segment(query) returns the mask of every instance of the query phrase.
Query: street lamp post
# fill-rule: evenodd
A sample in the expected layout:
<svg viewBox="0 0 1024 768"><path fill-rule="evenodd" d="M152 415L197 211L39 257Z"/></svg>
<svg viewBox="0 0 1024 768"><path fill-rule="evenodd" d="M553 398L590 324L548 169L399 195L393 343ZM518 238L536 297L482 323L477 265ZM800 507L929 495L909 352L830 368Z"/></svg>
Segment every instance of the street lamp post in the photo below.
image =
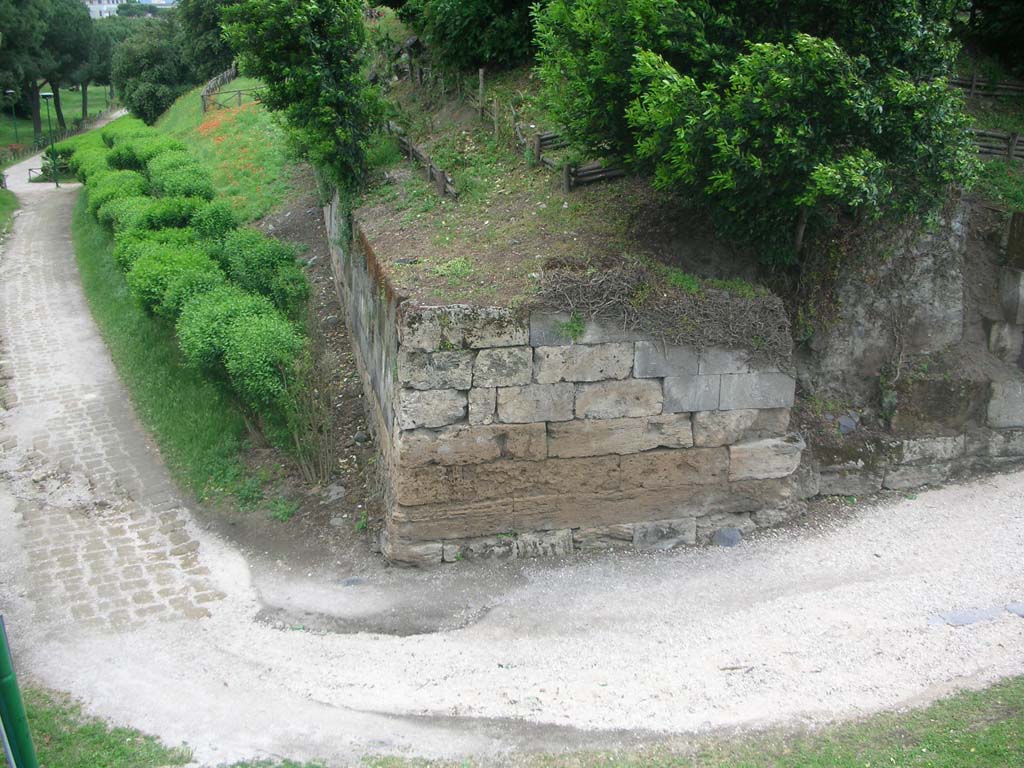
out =
<svg viewBox="0 0 1024 768"><path fill-rule="evenodd" d="M20 144L20 140L17 121L15 113L15 101L14 96L16 95L16 91L9 89L5 90L5 95L10 98L11 114L12 124L14 128L15 140L15 144Z"/></svg>
<svg viewBox="0 0 1024 768"><path fill-rule="evenodd" d="M56 156L54 146L50 109L50 102L53 98L53 92L45 92L40 94L41 98L45 101L47 108L47 122L49 135L50 153L52 180L53 179L55 187L59 189L59 183L57 175L57 167Z"/></svg>

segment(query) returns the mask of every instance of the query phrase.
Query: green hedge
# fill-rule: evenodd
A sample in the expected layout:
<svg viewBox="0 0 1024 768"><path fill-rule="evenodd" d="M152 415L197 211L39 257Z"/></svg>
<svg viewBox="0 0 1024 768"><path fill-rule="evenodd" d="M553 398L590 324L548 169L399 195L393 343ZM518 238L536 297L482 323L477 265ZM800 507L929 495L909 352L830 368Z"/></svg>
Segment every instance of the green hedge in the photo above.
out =
<svg viewBox="0 0 1024 768"><path fill-rule="evenodd" d="M294 374L308 354L306 338L295 321L301 318L310 287L291 247L252 229L239 230L230 202L216 199L210 173L190 157L182 144L131 118L115 121L87 141L62 143L59 151L86 186L89 212L115 235L114 259L125 275L129 291L147 312L172 322L185 363L228 385L271 433L296 429L290 421L294 409Z"/></svg>

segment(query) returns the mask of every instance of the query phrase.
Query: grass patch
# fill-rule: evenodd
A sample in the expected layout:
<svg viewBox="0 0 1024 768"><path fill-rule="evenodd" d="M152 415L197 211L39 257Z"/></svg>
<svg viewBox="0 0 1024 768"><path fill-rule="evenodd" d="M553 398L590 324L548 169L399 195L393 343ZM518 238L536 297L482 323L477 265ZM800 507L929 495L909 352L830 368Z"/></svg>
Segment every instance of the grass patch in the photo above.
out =
<svg viewBox="0 0 1024 768"><path fill-rule="evenodd" d="M992 159L983 163L979 171L978 178L972 190L976 194L993 202L1001 204L1014 211L1024 211L1024 163L1010 162L1004 160Z"/></svg>
<svg viewBox="0 0 1024 768"><path fill-rule="evenodd" d="M287 137L285 131L275 118L253 99L253 94L244 94L240 107L231 95L222 98L234 106L213 109L202 114L200 97L201 87L181 96L157 122L156 127L186 144L195 159L211 170L216 193L230 200L244 222L258 219L280 206L296 188L294 167L287 149ZM240 77L226 86L225 91L259 87L259 81Z"/></svg>
<svg viewBox="0 0 1024 768"><path fill-rule="evenodd" d="M192 490L201 499L219 492L233 493L247 486L238 454L243 444L244 422L237 405L225 391L199 373L184 366L173 335L162 321L147 315L131 296L123 275L112 258L113 240L110 234L90 216L86 208L87 196L83 191L74 209L72 235L83 286L89 305L121 377L130 392L140 419L156 438L168 467L179 484Z"/></svg>
<svg viewBox="0 0 1024 768"><path fill-rule="evenodd" d="M16 196L10 190L4 189L0 189L0 237L4 236L10 231L13 221L13 215L19 206Z"/></svg>

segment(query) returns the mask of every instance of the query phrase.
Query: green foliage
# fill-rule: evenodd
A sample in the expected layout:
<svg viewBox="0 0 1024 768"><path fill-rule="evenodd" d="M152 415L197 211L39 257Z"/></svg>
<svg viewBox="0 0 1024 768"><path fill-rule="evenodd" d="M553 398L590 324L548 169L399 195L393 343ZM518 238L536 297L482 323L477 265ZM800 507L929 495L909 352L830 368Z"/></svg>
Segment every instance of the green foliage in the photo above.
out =
<svg viewBox="0 0 1024 768"><path fill-rule="evenodd" d="M105 172L94 171L90 179L89 212L94 215L100 207L109 201L122 198L144 196L148 189L148 183L143 175L133 171L121 170L109 170Z"/></svg>
<svg viewBox="0 0 1024 768"><path fill-rule="evenodd" d="M129 271L147 246L154 243L177 247L187 247L199 245L199 238L194 230L190 228L169 228L154 230L133 230L122 233L117 239L113 253L114 260L123 271Z"/></svg>
<svg viewBox="0 0 1024 768"><path fill-rule="evenodd" d="M223 285L195 297L184 305L176 326L178 339L183 355L189 365L211 372L218 372L222 367L229 329L236 320L248 320L260 316L274 314L274 307L266 298L250 293L232 285Z"/></svg>
<svg viewBox="0 0 1024 768"><path fill-rule="evenodd" d="M208 171L192 159L186 151L167 151L149 160L147 164L147 170L153 193L159 196L171 196L194 197L212 200L215 194L212 179Z"/></svg>
<svg viewBox="0 0 1024 768"><path fill-rule="evenodd" d="M136 118L124 117L110 123L98 132L105 147L112 148L118 141L141 136L152 135L151 129L142 121Z"/></svg>
<svg viewBox="0 0 1024 768"><path fill-rule="evenodd" d="M76 150L71 156L68 162L68 166L81 182L86 183L94 174L104 172L110 169L107 158L109 153L105 149L96 147L85 147Z"/></svg>
<svg viewBox="0 0 1024 768"><path fill-rule="evenodd" d="M358 189L366 178L365 144L374 127L380 107L378 96L361 71L366 34L360 0L241 0L223 9L226 39L239 56L244 71L264 81L263 104L282 113L296 147L338 187L350 190Z"/></svg>
<svg viewBox="0 0 1024 768"><path fill-rule="evenodd" d="M1008 66L1018 74L1024 74L1024 51L1021 46L1021 42L1024 38L1024 4L1005 0L973 0L970 31L974 39L987 51L997 56Z"/></svg>
<svg viewBox="0 0 1024 768"><path fill-rule="evenodd" d="M111 65L111 79L124 102L134 115L151 124L185 91L198 79L185 59L180 46L178 31L172 17L151 20L139 27L116 48Z"/></svg>
<svg viewBox="0 0 1024 768"><path fill-rule="evenodd" d="M309 283L303 270L295 261L279 264L271 281L270 292L270 297L276 307L292 319L297 319L301 318L309 296Z"/></svg>
<svg viewBox="0 0 1024 768"><path fill-rule="evenodd" d="M257 230L245 228L230 233L224 240L223 255L226 270L233 282L249 291L273 298L280 268L290 264L294 265L295 257L295 250L287 245L264 235Z"/></svg>
<svg viewBox="0 0 1024 768"><path fill-rule="evenodd" d="M112 168L128 170L145 171L149 163L158 156L165 153L183 153L185 149L184 145L172 138L151 132L139 135L114 137L112 150L109 155L108 161Z"/></svg>
<svg viewBox="0 0 1024 768"><path fill-rule="evenodd" d="M723 234L755 244L766 260L786 263L797 257L807 232L833 225L839 216L921 213L934 209L951 184L969 180L975 162L960 98L944 84L957 49L949 34L957 3L953 0L900 0L896 2L839 0L771 4L753 0L684 3L677 0L554 0L536 11L540 73L553 108L573 141L583 149L613 154L654 170L656 183L709 205Z"/></svg>
<svg viewBox="0 0 1024 768"><path fill-rule="evenodd" d="M282 498L271 501L268 505L268 516L272 519L282 522L287 522L296 514L299 508L299 503Z"/></svg>
<svg viewBox="0 0 1024 768"><path fill-rule="evenodd" d="M199 198L154 198L142 196L118 198L107 202L98 209L97 216L99 221L117 233L140 229L161 229L188 226L193 214L204 205L205 201Z"/></svg>
<svg viewBox="0 0 1024 768"><path fill-rule="evenodd" d="M208 204L198 209L192 216L191 225L200 236L210 241L221 242L231 232L237 228L238 220L230 203L225 200L214 200Z"/></svg>
<svg viewBox="0 0 1024 768"><path fill-rule="evenodd" d="M221 10L231 0L178 0L176 6L176 14L182 28L183 36L182 42L184 55L197 75L202 80L208 80L228 69L233 60L233 52L223 39L221 32Z"/></svg>
<svg viewBox="0 0 1024 768"><path fill-rule="evenodd" d="M292 324L276 313L238 319L229 326L225 341L224 363L233 387L247 405L257 412L272 414L286 409L288 388L295 369L296 360L305 348L304 342Z"/></svg>
<svg viewBox="0 0 1024 768"><path fill-rule="evenodd" d="M155 242L147 242L138 246L138 255L127 274L127 283L132 293L147 311L158 316L173 319L177 317L182 307L190 299L225 283L225 276L218 266L201 249L184 247Z"/></svg>
<svg viewBox="0 0 1024 768"><path fill-rule="evenodd" d="M424 41L433 58L441 65L455 69L465 69L482 66L505 67L517 64L527 59L531 51L530 0L410 0L399 10L399 15Z"/></svg>
<svg viewBox="0 0 1024 768"><path fill-rule="evenodd" d="M701 283L699 279L692 275L676 267L664 267L665 281L671 286L689 294L698 294L702 292Z"/></svg>

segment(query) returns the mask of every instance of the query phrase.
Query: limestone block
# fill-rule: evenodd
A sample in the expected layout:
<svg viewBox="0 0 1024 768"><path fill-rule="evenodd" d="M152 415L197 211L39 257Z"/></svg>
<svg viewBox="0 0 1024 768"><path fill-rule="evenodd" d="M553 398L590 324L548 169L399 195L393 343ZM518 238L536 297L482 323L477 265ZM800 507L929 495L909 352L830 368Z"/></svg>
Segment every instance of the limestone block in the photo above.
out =
<svg viewBox="0 0 1024 768"><path fill-rule="evenodd" d="M398 462L404 467L426 466L431 464L452 465L477 464L503 458L538 461L547 457L546 444L547 438L544 424L510 424L488 426L456 425L434 430L420 429L402 432L395 438Z"/></svg>
<svg viewBox="0 0 1024 768"><path fill-rule="evenodd" d="M621 457L621 466L624 488L670 488L713 484L726 481L729 469L729 454L726 448L694 448L675 450L656 450Z"/></svg>
<svg viewBox="0 0 1024 768"><path fill-rule="evenodd" d="M999 287L1005 320L1015 325L1024 325L1024 270L1004 266L1000 274Z"/></svg>
<svg viewBox="0 0 1024 768"><path fill-rule="evenodd" d="M409 430L424 427L440 427L460 421L466 416L467 406L467 393L454 390L428 390L400 389L398 417L400 429Z"/></svg>
<svg viewBox="0 0 1024 768"><path fill-rule="evenodd" d="M640 341L635 344L635 353L634 376L641 378L690 376L698 374L700 358L698 352L691 347L671 345L655 342Z"/></svg>
<svg viewBox="0 0 1024 768"><path fill-rule="evenodd" d="M502 388L497 390L497 409L499 421L509 423L550 422L568 421L574 418L575 385L571 383L557 383L553 384L537 384Z"/></svg>
<svg viewBox="0 0 1024 768"><path fill-rule="evenodd" d="M715 447L739 442L744 439L784 435L788 429L790 418L790 410L786 408L760 410L754 409L744 409L728 411L709 411L693 413L694 445L700 447Z"/></svg>
<svg viewBox="0 0 1024 768"><path fill-rule="evenodd" d="M1015 364L1024 359L1024 326L1006 322L995 322L992 327L989 336L989 351L994 355L1005 362Z"/></svg>
<svg viewBox="0 0 1024 768"><path fill-rule="evenodd" d="M533 376L533 352L530 346L519 346L488 349L481 350L477 356L473 372L473 387L500 387L529 384Z"/></svg>
<svg viewBox="0 0 1024 768"><path fill-rule="evenodd" d="M795 394L795 379L783 373L758 373L723 375L721 379L721 396L719 409L723 410L788 408L793 405ZM706 408L700 410L713 410Z"/></svg>
<svg viewBox="0 0 1024 768"><path fill-rule="evenodd" d="M577 494L619 490L620 484L619 457L615 456L571 459L550 459L541 462L503 459L481 464L451 466L433 465L401 469L393 479L393 491L398 504L409 507L425 505L460 502L475 502L491 499L519 498L534 495L551 495L570 496ZM510 529L512 525L480 532L485 533ZM537 527L517 527L520 531Z"/></svg>
<svg viewBox="0 0 1024 768"><path fill-rule="evenodd" d="M495 419L497 390L492 387L487 388L473 388L468 391L468 420L471 425L485 425L493 423Z"/></svg>
<svg viewBox="0 0 1024 768"><path fill-rule="evenodd" d="M687 448L693 445L689 414L670 414L657 416L621 419L598 419L576 420L548 425L548 455L555 457L574 457L637 453L655 448Z"/></svg>
<svg viewBox="0 0 1024 768"><path fill-rule="evenodd" d="M530 344L535 347L577 344L597 344L609 342L631 342L638 339L651 340L651 336L634 330L622 328L620 324L587 318L583 318L583 333L574 338L565 330L571 319L569 313L537 310L531 313L529 321L530 331Z"/></svg>
<svg viewBox="0 0 1024 768"><path fill-rule="evenodd" d="M638 523L633 526L634 532L633 545L639 551L664 551L683 546L696 544L697 528L696 518L689 517L655 522Z"/></svg>
<svg viewBox="0 0 1024 768"><path fill-rule="evenodd" d="M455 562L463 560L484 559L510 559L517 556L515 537L509 534L465 539L458 541L443 543L443 562Z"/></svg>
<svg viewBox="0 0 1024 768"><path fill-rule="evenodd" d="M965 434L951 437L933 437L903 440L900 464L921 463L929 463L939 461L946 461L963 456L966 450L966 439Z"/></svg>
<svg viewBox="0 0 1024 768"><path fill-rule="evenodd" d="M417 567L427 567L441 564L443 555L443 544L439 541L409 541L398 538L385 529L381 541L381 551L388 560L396 564Z"/></svg>
<svg viewBox="0 0 1024 768"><path fill-rule="evenodd" d="M703 375L722 374L738 374L755 372L749 362L749 353L740 350L717 348L709 348L702 351L700 358L699 373Z"/></svg>
<svg viewBox="0 0 1024 768"><path fill-rule="evenodd" d="M991 435L989 446L989 455L1000 457L1019 457L1024 456L1024 430L1019 429L1017 430L1003 430L995 432Z"/></svg>
<svg viewBox="0 0 1024 768"><path fill-rule="evenodd" d="M559 557L568 555L573 552L573 540L572 531L568 529L553 531L544 531L521 533L516 537L515 541L517 556L521 558L546 557L555 556Z"/></svg>
<svg viewBox="0 0 1024 768"><path fill-rule="evenodd" d="M721 376L684 375L675 377L665 377L664 382L664 410L667 413L710 411L719 409L720 397Z"/></svg>
<svg viewBox="0 0 1024 768"><path fill-rule="evenodd" d="M884 488L892 490L903 490L916 488L925 485L941 483L948 479L952 467L944 463L913 466L902 466L891 468L886 471L883 484Z"/></svg>
<svg viewBox="0 0 1024 768"><path fill-rule="evenodd" d="M755 479L768 479L785 477L795 472L800 463L805 444L798 435L792 434L782 438L769 438L735 444L729 447L729 481Z"/></svg>
<svg viewBox="0 0 1024 768"><path fill-rule="evenodd" d="M1024 380L1019 379L1010 381L993 382L991 386L991 396L988 407L987 425L992 428L1005 428L1024 427Z"/></svg>
<svg viewBox="0 0 1024 768"><path fill-rule="evenodd" d="M470 388L473 376L474 352L467 350L439 352L431 353L403 350L398 353L398 376L399 384L404 387L422 390L456 389L463 390Z"/></svg>
<svg viewBox="0 0 1024 768"><path fill-rule="evenodd" d="M537 347L534 353L534 376L537 383L574 382L589 382L613 379L623 379L629 376L633 363L633 343L609 343L605 344Z"/></svg>
<svg viewBox="0 0 1024 768"><path fill-rule="evenodd" d="M513 529L513 501L509 496L475 502L449 501L433 504L413 506L394 505L389 511L388 527L396 536L405 541L426 540L460 540L474 537L489 536Z"/></svg>
<svg viewBox="0 0 1024 768"><path fill-rule="evenodd" d="M865 466L861 461L848 464L838 465L822 468L819 474L819 488L821 495L844 496L866 496L876 493L881 490L884 478L884 470L880 468L873 468Z"/></svg>
<svg viewBox="0 0 1024 768"><path fill-rule="evenodd" d="M710 543L716 532L726 528L735 528L744 536L753 532L757 527L752 518L752 513L712 512L696 518L696 541L703 544Z"/></svg>
<svg viewBox="0 0 1024 768"><path fill-rule="evenodd" d="M617 549L633 548L634 524L621 524L595 527L583 527L573 531L573 539L575 548L582 552L599 552Z"/></svg>
<svg viewBox="0 0 1024 768"><path fill-rule="evenodd" d="M662 413L662 390L661 381L629 379L576 385L575 416L579 419L608 419L654 415Z"/></svg>
<svg viewBox="0 0 1024 768"><path fill-rule="evenodd" d="M475 307L466 305L420 306L408 301L400 306L398 323L400 345L408 349L428 351L469 348L476 349L494 347L521 346L529 343L529 329L527 320L511 309L499 307Z"/></svg>

